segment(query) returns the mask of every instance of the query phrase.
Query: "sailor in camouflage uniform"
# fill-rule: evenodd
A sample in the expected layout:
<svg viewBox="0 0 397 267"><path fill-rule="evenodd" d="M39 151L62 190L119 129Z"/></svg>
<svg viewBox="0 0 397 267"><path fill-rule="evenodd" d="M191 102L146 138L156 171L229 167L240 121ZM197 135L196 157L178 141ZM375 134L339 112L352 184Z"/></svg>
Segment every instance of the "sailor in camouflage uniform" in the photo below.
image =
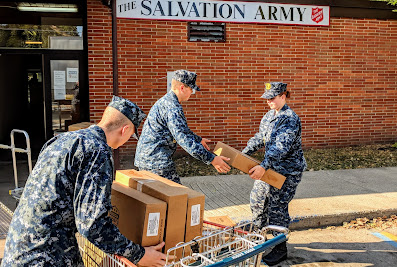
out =
<svg viewBox="0 0 397 267"><path fill-rule="evenodd" d="M156 102L151 109L143 127L142 133L137 145L134 164L141 170L147 170L181 184L174 162L172 160L172 156L176 150L178 144L186 151L195 158L201 160L207 164L211 164L216 168L218 172L228 172L231 167L222 160L230 160L222 156L216 156L210 152L207 144L210 140L202 138L191 131L188 126L181 103L188 100L190 96L201 89L196 84L196 73L185 70L178 70L173 73L171 90Z"/></svg>
<svg viewBox="0 0 397 267"><path fill-rule="evenodd" d="M265 154L264 159L261 164L254 167L250 170L250 175L255 181L250 197L250 204L253 215L253 219L256 225L261 228L267 225L276 225L289 228L290 220L288 205L295 194L297 186L301 180L302 173L306 167L306 163L301 146L301 121L297 114L286 104L286 100L291 94L286 90L287 84L279 82L265 83L266 88L265 92L261 97L266 99L271 110L265 114L261 121L258 133L248 141L247 145L242 152L249 155L262 148L265 147ZM272 169L286 177L286 181L280 190L264 182L259 180L267 169ZM287 258L287 251L286 242L284 242L274 248L271 253L264 257L264 261L269 265L273 265Z"/></svg>
<svg viewBox="0 0 397 267"><path fill-rule="evenodd" d="M108 253L122 255L134 263L146 263L146 265L164 264L165 255L157 251L163 244L153 247L144 248L123 236L107 215L111 207L110 195L114 172L112 153L112 148L116 149L127 141L134 134L145 115L138 106L126 99L114 96L112 101L104 112L101 122L87 129L61 134L48 141L43 147L33 170L27 181L21 198L12 220L6 242L2 266L83 266L82 260L75 235L77 231L83 236L102 250Z"/></svg>

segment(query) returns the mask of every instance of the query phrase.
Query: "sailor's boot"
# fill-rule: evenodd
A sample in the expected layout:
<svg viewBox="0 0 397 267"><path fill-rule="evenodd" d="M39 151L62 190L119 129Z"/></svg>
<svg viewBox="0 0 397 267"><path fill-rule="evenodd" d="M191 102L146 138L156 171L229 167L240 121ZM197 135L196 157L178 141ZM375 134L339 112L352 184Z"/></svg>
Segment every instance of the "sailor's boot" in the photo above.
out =
<svg viewBox="0 0 397 267"><path fill-rule="evenodd" d="M273 248L273 250L262 259L267 265L272 266L277 264L287 259L287 248L286 241L284 241L284 242L277 245Z"/></svg>

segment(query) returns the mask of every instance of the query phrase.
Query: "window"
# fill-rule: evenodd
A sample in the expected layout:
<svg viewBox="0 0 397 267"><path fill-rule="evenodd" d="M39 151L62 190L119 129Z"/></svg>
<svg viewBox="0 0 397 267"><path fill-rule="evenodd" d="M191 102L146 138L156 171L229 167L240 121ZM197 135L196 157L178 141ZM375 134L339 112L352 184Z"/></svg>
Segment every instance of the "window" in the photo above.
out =
<svg viewBox="0 0 397 267"><path fill-rule="evenodd" d="M188 25L188 40L194 42L200 41L205 42L225 42L226 40L226 27L225 23L202 22L189 22Z"/></svg>

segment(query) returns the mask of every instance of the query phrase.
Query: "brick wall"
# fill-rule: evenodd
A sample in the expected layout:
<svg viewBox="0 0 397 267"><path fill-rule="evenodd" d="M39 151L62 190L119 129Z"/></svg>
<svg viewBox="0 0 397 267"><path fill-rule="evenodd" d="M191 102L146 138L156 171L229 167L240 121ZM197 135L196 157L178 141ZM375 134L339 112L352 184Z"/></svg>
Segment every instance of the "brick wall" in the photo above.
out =
<svg viewBox="0 0 397 267"><path fill-rule="evenodd" d="M119 87L120 95L136 102L147 114L156 100L166 93L166 72L178 69L188 69L198 73L197 83L203 89L183 105L190 129L203 137L223 141L241 149L258 129L261 118L269 110L266 102L260 97L264 90L264 83L270 81L282 81L288 84L291 95L288 103L302 119L304 147L345 146L397 141L397 20L387 20L336 18L332 17L330 27L295 26L256 24L226 24L227 42L221 43L187 42L187 22L118 19ZM98 121L112 94L111 12L98 1L88 1L88 35L89 57L90 107L92 121ZM136 142L130 141L123 148L123 153L133 153Z"/></svg>

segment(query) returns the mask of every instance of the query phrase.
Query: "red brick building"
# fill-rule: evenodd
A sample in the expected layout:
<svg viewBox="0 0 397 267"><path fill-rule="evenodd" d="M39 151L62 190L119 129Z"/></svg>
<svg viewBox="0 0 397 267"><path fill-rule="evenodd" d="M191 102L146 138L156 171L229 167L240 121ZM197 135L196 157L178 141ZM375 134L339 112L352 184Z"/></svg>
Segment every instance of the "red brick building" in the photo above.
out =
<svg viewBox="0 0 397 267"><path fill-rule="evenodd" d="M223 141L238 148L244 147L247 141L258 129L260 120L268 109L266 102L260 97L264 90L264 83L270 81L282 81L287 83L292 96L288 103L302 119L304 148L316 148L330 146L345 146L386 142L395 142L397 138L397 19L387 19L365 18L365 11L362 18L356 18L357 12L347 17L348 8L331 6L330 26L324 27L234 23L226 23L226 42L188 42L187 21L117 19L119 75L119 94L132 100L148 112L157 99L166 93L166 72L178 69L187 69L198 73L198 82L202 90L183 105L190 128L199 135L215 140ZM89 0L87 7L88 48L90 111L92 121L98 121L113 92L112 82L111 11L98 0ZM129 142L122 152L133 153L135 142ZM292 1L304 3L320 1Z"/></svg>
<svg viewBox="0 0 397 267"><path fill-rule="evenodd" d="M223 141L241 150L258 129L261 118L269 110L266 102L260 98L266 81L281 81L287 83L292 96L287 102L302 119L304 148L311 148L393 142L397 141L397 15L387 3L362 0L311 1L303 0L250 1L242 3L302 5L324 6L330 10L329 26L274 24L276 13L268 17L269 24L226 21L215 27L221 28L222 41L194 41L192 35L193 23L183 20L166 20L118 18L117 25L112 23L112 10L107 6L112 0L65 0L59 1L41 0L37 1L3 1L0 12L0 144L8 143L11 129L26 129L31 136L33 149L37 154L43 143L59 131L65 131L74 120L98 122L114 91L134 101L148 113L154 102L167 92L167 73L180 69L187 69L198 73L198 84L203 89L183 105L190 128L198 134L214 141ZM112 33L117 33L118 86L113 86ZM75 116L70 114L77 81L80 86L80 112ZM143 0L146 6L153 5L151 11L161 15L176 15L156 5L160 0ZM121 149L122 155L133 155L136 142L130 141ZM227 7L238 1L224 1L225 7L218 17L234 18ZM138 5L141 0L118 0L115 4L126 3L124 10ZM196 2L198 6L207 0L180 1L181 7ZM198 10L190 9L188 15L193 17ZM38 80L33 87L31 82L36 75ZM293 15L283 10L285 17ZM57 12L48 10L57 6ZM177 4L176 0L164 2ZM142 13L148 13L150 9L146 8ZM294 13L297 18L301 13Z"/></svg>

